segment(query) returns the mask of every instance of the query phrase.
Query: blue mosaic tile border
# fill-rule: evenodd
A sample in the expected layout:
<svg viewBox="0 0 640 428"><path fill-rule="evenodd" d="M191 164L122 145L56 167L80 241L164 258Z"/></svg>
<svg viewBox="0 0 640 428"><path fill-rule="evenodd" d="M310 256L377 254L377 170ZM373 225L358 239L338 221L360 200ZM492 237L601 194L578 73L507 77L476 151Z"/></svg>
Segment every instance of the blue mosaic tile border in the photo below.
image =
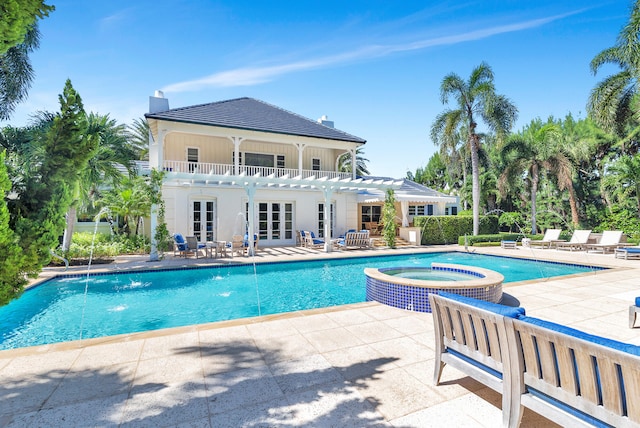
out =
<svg viewBox="0 0 640 428"><path fill-rule="evenodd" d="M367 276L366 285L366 301L376 301L396 308L419 312L432 312L428 298L429 294L436 294L440 291L444 291L451 292L465 296L496 303L502 298L502 284L499 284L487 287L469 288L457 288L453 289L444 287L438 288L419 287L407 285L402 285L379 280Z"/></svg>

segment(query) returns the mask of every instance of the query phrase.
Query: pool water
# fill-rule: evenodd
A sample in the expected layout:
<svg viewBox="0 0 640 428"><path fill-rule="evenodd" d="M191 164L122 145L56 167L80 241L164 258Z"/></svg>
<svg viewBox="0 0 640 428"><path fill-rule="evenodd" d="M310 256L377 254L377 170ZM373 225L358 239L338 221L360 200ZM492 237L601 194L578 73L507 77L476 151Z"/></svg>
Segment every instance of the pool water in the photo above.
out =
<svg viewBox="0 0 640 428"><path fill-rule="evenodd" d="M6 349L203 323L361 302L365 301L366 278L363 272L365 267L430 267L432 262L451 263L482 267L500 272L505 276L505 283L510 282L587 272L598 268L465 253L452 252L412 255L338 259L317 261L256 264L256 276L253 265L229 266L192 269L120 273L57 278L27 291L18 299L0 309L0 349ZM85 287L87 291L85 306Z"/></svg>
<svg viewBox="0 0 640 428"><path fill-rule="evenodd" d="M431 281L465 281L478 279L479 275L475 275L467 273L449 271L433 270L429 268L399 268L395 269L380 271L384 274L400 278Z"/></svg>

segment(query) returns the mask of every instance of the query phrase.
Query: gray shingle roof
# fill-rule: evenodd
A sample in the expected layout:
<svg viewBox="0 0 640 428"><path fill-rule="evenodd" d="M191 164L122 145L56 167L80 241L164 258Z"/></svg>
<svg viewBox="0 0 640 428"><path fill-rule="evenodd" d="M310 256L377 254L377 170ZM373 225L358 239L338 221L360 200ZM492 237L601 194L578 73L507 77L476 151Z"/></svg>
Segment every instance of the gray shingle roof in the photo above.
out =
<svg viewBox="0 0 640 428"><path fill-rule="evenodd" d="M217 102L173 109L161 112L144 114L146 118L224 127L310 137L314 137L348 142L365 143L366 140L336 129L321 124L317 122L278 107L256 99L246 97Z"/></svg>

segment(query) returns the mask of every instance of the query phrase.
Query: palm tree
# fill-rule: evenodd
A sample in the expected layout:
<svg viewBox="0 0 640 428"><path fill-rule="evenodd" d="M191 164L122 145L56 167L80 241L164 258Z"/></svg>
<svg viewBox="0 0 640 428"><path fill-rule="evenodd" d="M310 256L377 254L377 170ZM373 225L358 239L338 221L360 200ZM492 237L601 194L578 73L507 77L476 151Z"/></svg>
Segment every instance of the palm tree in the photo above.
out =
<svg viewBox="0 0 640 428"><path fill-rule="evenodd" d="M640 47L638 37L640 33L640 0L636 0L632 8L629 22L621 31L614 46L606 49L595 56L591 62L591 70L595 75L604 64L612 64L620 68L619 72L610 76L599 82L591 92L586 109L596 122L608 131L615 132L619 135L623 135L625 126L632 119L638 120L637 99L639 94L638 89L640 73Z"/></svg>
<svg viewBox="0 0 640 428"><path fill-rule="evenodd" d="M127 126L128 140L133 147L137 154L137 159L142 160L148 160L149 150L148 146L150 129L148 123L145 118L137 118L139 119L134 119L132 124Z"/></svg>
<svg viewBox="0 0 640 428"><path fill-rule="evenodd" d="M86 167L81 173L74 191L74 200L66 215L66 226L62 248L64 252L69 250L73 234L78 209L89 209L100 196L101 192L109 188L117 187L124 177L123 169L127 170L129 175L134 174L132 160L136 159L137 154L134 147L128 143L127 138L126 127L105 115L90 113L87 118L87 135L98 139L98 146L96 152L89 160Z"/></svg>
<svg viewBox="0 0 640 428"><path fill-rule="evenodd" d="M10 48L4 53L0 55L0 120L7 120L18 104L26 99L32 81L34 77L34 72L29 59L29 54L39 47L39 33L37 25L34 24L27 32L23 42Z"/></svg>
<svg viewBox="0 0 640 428"><path fill-rule="evenodd" d="M361 147L356 148L356 176L365 176L370 174L368 169L367 164L369 160L363 157L364 153L364 149ZM338 171L343 172L353 172L352 165L352 160L351 155L348 151L339 156L338 161Z"/></svg>
<svg viewBox="0 0 640 428"><path fill-rule="evenodd" d="M451 96L455 98L456 108L446 110L437 116L431 128L431 137L435 144L440 145L446 143L459 131L466 130L466 142L469 147L472 169L473 234L477 235L479 231L480 173L479 158L478 154L481 147L481 138L477 128L477 119L481 118L491 131L495 132L499 140L507 134L517 117L517 109L513 103L504 96L496 94L493 81L494 77L491 69L486 63L482 63L473 70L467 82L454 73L445 76L440 87L442 104L447 104Z"/></svg>
<svg viewBox="0 0 640 428"><path fill-rule="evenodd" d="M627 199L631 199L635 200L635 208L637 211L636 215L640 218L640 153L633 156L623 156L608 166L607 173L603 179L603 186L611 192L619 201L623 201Z"/></svg>
<svg viewBox="0 0 640 428"><path fill-rule="evenodd" d="M562 133L560 127L551 119L544 125L540 119L535 119L519 133L511 137L502 149L503 162L506 167L500 180L503 184L508 180L524 173L525 179L529 186L531 207L531 234L537 234L537 201L538 191L541 179L545 172L554 173L558 179L558 187L562 190L567 189L575 202L575 195L572 184L573 166L570 160L562 149L561 140ZM571 203L573 224L578 224L577 210L575 203Z"/></svg>
<svg viewBox="0 0 640 428"><path fill-rule="evenodd" d="M140 219L150 215L152 200L149 183L145 177L139 176L135 176L131 178L125 177L122 181L121 185L116 188L111 189L104 193L101 199L97 203L101 206L109 208L110 212L121 217L124 221L123 232L127 235L138 235L139 229Z"/></svg>

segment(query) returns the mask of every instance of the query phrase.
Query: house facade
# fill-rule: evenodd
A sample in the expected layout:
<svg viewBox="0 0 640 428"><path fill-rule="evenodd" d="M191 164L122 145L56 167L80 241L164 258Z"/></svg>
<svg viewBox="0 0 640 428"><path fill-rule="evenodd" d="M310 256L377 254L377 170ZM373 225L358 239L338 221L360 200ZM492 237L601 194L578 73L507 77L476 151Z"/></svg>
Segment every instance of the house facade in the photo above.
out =
<svg viewBox="0 0 640 428"><path fill-rule="evenodd" d="M362 215L358 202L359 194L366 191L384 192L387 188L400 188L402 181L379 178L360 178L338 170L338 160L342 155L351 156L352 165L356 163L356 149L365 144L365 140L334 128L326 118L314 121L256 99L243 98L172 109L161 91L150 97L150 110L145 116L150 128L149 167L165 172L162 193L165 204L165 221L170 232L196 236L200 242L224 240L229 242L233 235L244 235L251 230L258 236L260 246L287 246L296 244L297 230L308 230L327 240L326 251L331 251L329 239L351 229L359 229ZM157 221L157 214L154 209L151 220L152 237Z"/></svg>

